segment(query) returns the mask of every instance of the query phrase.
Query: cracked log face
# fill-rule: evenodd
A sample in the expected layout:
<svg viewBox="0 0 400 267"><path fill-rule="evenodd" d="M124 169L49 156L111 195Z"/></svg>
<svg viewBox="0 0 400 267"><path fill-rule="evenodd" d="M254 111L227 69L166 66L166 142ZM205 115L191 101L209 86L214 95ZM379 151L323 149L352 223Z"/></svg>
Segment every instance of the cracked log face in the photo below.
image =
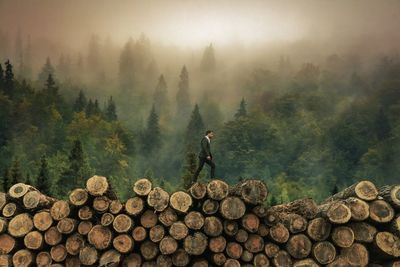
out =
<svg viewBox="0 0 400 267"><path fill-rule="evenodd" d="M341 191L319 205L309 198L295 200L291 202L269 207L264 204L268 191L264 182L252 179L245 180L232 187L222 180L213 180L206 184L196 183L188 190L169 193L144 178L137 180L132 186L133 195L124 203L116 198L111 185L104 176L94 176L88 180L86 188L78 188L71 191L68 201L55 199L44 195L32 186L21 184L15 185L8 194L0 194L0 204L2 215L0 219L0 266L198 266L283 266L305 267L322 266L383 266L387 263L396 266L400 251L400 217L398 213L398 185L384 186L378 189L369 181L361 181Z"/></svg>

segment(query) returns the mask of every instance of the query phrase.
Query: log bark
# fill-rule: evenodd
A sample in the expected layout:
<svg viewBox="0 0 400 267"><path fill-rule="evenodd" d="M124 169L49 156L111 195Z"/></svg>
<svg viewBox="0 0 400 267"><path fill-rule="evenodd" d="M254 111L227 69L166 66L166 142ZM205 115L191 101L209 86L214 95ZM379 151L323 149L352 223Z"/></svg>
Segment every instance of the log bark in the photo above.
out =
<svg viewBox="0 0 400 267"><path fill-rule="evenodd" d="M233 242L228 242L226 246L226 252L227 256L233 259L240 259L241 256L243 252L243 247L239 243Z"/></svg>
<svg viewBox="0 0 400 267"><path fill-rule="evenodd" d="M59 244L57 245L52 247L50 251L50 254L52 258L55 262L61 262L65 260L67 255L67 251L64 245L63 244Z"/></svg>
<svg viewBox="0 0 400 267"><path fill-rule="evenodd" d="M144 208L144 202L141 198L137 197L132 197L134 198L129 198L125 204L125 210L127 214L134 216L136 216L143 212Z"/></svg>
<svg viewBox="0 0 400 267"><path fill-rule="evenodd" d="M207 193L208 197L214 200L221 200L228 196L229 191L229 187L227 183L221 180L211 180L207 185Z"/></svg>
<svg viewBox="0 0 400 267"><path fill-rule="evenodd" d="M7 203L7 194L4 192L0 192L0 210L2 210Z"/></svg>
<svg viewBox="0 0 400 267"><path fill-rule="evenodd" d="M340 256L336 257L334 261L331 263L326 266L328 267L340 267L349 266L349 264L344 256Z"/></svg>
<svg viewBox="0 0 400 267"><path fill-rule="evenodd" d="M241 221L242 227L251 233L256 233L259 227L260 223L259 217L254 214L250 213L247 214L242 217Z"/></svg>
<svg viewBox="0 0 400 267"><path fill-rule="evenodd" d="M318 242L314 244L312 251L313 256L317 261L319 263L323 265L325 265L331 263L335 260L336 255L336 251L335 247L331 242L327 241L321 241L323 242Z"/></svg>
<svg viewBox="0 0 400 267"><path fill-rule="evenodd" d="M167 208L159 214L159 220L164 226L168 227L172 225L172 224L178 220L178 217L175 211L171 208Z"/></svg>
<svg viewBox="0 0 400 267"><path fill-rule="evenodd" d="M79 253L79 258L82 264L85 265L94 265L98 260L98 253L96 249L92 246L86 246L82 248Z"/></svg>
<svg viewBox="0 0 400 267"><path fill-rule="evenodd" d="M123 214L120 214L116 216L112 224L113 225L113 229L118 233L125 233L129 231L133 226L133 222L131 218L127 215Z"/></svg>
<svg viewBox="0 0 400 267"><path fill-rule="evenodd" d="M192 204L192 199L190 195L185 192L181 191L179 191L174 193L173 193L170 198L170 206L177 211L182 213L186 213L188 211Z"/></svg>
<svg viewBox="0 0 400 267"><path fill-rule="evenodd" d="M319 206L319 210L320 216L328 218L328 219L331 223L338 224L344 224L348 222L351 218L351 211L349 207L345 205L342 201L333 201L335 202L330 202L326 204Z"/></svg>
<svg viewBox="0 0 400 267"><path fill-rule="evenodd" d="M134 228L132 232L132 236L134 240L139 242L145 240L147 236L147 232L145 228L141 226L138 226Z"/></svg>
<svg viewBox="0 0 400 267"><path fill-rule="evenodd" d="M189 189L190 194L192 197L193 198L197 200L200 200L204 198L207 192L207 185L203 183L197 182L193 184Z"/></svg>
<svg viewBox="0 0 400 267"><path fill-rule="evenodd" d="M341 252L341 256L343 256L348 263L349 264L353 266L367 266L369 262L369 254L365 246L361 244L357 243L354 243L353 245L348 248L343 248Z"/></svg>
<svg viewBox="0 0 400 267"><path fill-rule="evenodd" d="M33 221L34 227L40 231L45 231L50 228L53 223L53 219L51 216L49 211L45 210L44 210L37 213L33 216Z"/></svg>
<svg viewBox="0 0 400 267"><path fill-rule="evenodd" d="M34 255L29 250L25 249L20 249L22 250L19 250L14 254L12 258L12 262L14 267L24 267L31 266L34 262Z"/></svg>
<svg viewBox="0 0 400 267"><path fill-rule="evenodd" d="M79 259L79 256L67 256L66 260L65 261L65 267L80 267L81 265L81 263Z"/></svg>
<svg viewBox="0 0 400 267"><path fill-rule="evenodd" d="M389 222L393 219L395 214L393 209L388 202L387 202L383 200L376 200L369 203L369 208L370 212L369 217L373 222L378 223L385 223Z"/></svg>
<svg viewBox="0 0 400 267"><path fill-rule="evenodd" d="M208 242L207 238L203 233L199 232L196 232L192 235L190 235L185 238L183 246L185 251L189 254L198 256L203 254L207 247Z"/></svg>
<svg viewBox="0 0 400 267"><path fill-rule="evenodd" d="M195 211L191 211L185 216L184 221L186 225L189 229L195 230L199 230L203 227L204 223L204 216L199 212Z"/></svg>
<svg viewBox="0 0 400 267"><path fill-rule="evenodd" d="M193 263L192 267L208 267L209 265L207 260L203 259L197 259L199 260L195 260ZM172 259L171 261L171 266L172 264Z"/></svg>
<svg viewBox="0 0 400 267"><path fill-rule="evenodd" d="M0 234L0 254L9 254L16 249L17 245L16 239L10 235L6 233L2 233L4 234Z"/></svg>
<svg viewBox="0 0 400 267"><path fill-rule="evenodd" d="M397 210L400 210L400 185L393 185L389 186L384 186L380 188L378 192L381 197L386 201L394 208Z"/></svg>
<svg viewBox="0 0 400 267"><path fill-rule="evenodd" d="M39 252L36 257L36 265L39 267L47 267L51 265L52 263L52 259L50 253L46 251L41 251L43 252ZM0 266L2 266L1 263Z"/></svg>
<svg viewBox="0 0 400 267"><path fill-rule="evenodd" d="M263 181L259 180L252 179L248 179L248 180L243 181L232 188L231 187L230 193L234 195L240 196L246 203L254 205L262 204L266 199L268 194L268 190L266 185Z"/></svg>
<svg viewBox="0 0 400 267"><path fill-rule="evenodd" d="M302 234L297 234L290 237L286 245L286 248L288 252L293 258L298 259L303 259L308 257L311 252L312 246L312 244L310 240L306 235Z"/></svg>
<svg viewBox="0 0 400 267"><path fill-rule="evenodd" d="M312 220L308 223L307 232L308 235L312 240L317 241L322 241L326 240L329 236L331 232L331 228L332 228L331 224L328 220L324 218L319 217Z"/></svg>
<svg viewBox="0 0 400 267"><path fill-rule="evenodd" d="M78 206L82 206L86 204L89 198L88 192L84 189L80 188L76 188L78 189L74 189L69 195L69 200L72 205Z"/></svg>
<svg viewBox="0 0 400 267"><path fill-rule="evenodd" d="M33 229L34 225L31 216L27 213L23 213L14 217L9 221L8 228L8 233L13 236L16 237L23 237L29 232Z"/></svg>
<svg viewBox="0 0 400 267"><path fill-rule="evenodd" d="M350 197L356 197L363 200L370 201L371 201L377 198L378 194L378 190L377 189L373 183L369 181L360 181L330 197L325 200L325 203L338 200L342 200L346 199Z"/></svg>
<svg viewBox="0 0 400 267"><path fill-rule="evenodd" d="M133 238L126 234L120 234L113 239L113 247L119 252L123 254L129 253L129 252L133 250L134 244Z"/></svg>
<svg viewBox="0 0 400 267"><path fill-rule="evenodd" d="M293 264L291 257L286 251L282 250L279 250L275 256L274 255L273 262L276 267L285 267L292 266Z"/></svg>
<svg viewBox="0 0 400 267"><path fill-rule="evenodd" d="M152 188L152 184L151 181L145 178L143 178L138 180L134 183L133 190L138 196L147 196L150 192Z"/></svg>
<svg viewBox="0 0 400 267"><path fill-rule="evenodd" d="M289 213L293 213L298 214L306 218L307 219L314 219L318 212L318 208L316 203L315 202L315 201L310 198L304 198L306 199L301 199L290 202L286 204L277 205L270 208L269 210L271 211Z"/></svg>
<svg viewBox="0 0 400 267"><path fill-rule="evenodd" d="M68 253L68 254L73 255L75 256L79 254L80 249L81 249L84 247L85 241L82 235L81 235L77 233L70 235L66 240L65 246Z"/></svg>
<svg viewBox="0 0 400 267"><path fill-rule="evenodd" d="M270 228L270 237L275 241L278 243L285 243L288 241L289 237L289 232L288 230L283 224L279 223Z"/></svg>
<svg viewBox="0 0 400 267"><path fill-rule="evenodd" d="M54 203L50 209L50 213L53 219L58 221L69 216L71 211L70 208L68 201L60 200Z"/></svg>
<svg viewBox="0 0 400 267"><path fill-rule="evenodd" d="M222 231L223 231L223 227L222 223L220 219L214 216L209 216L211 217L206 217L205 220L203 228L204 233L209 236L211 237L215 237L221 235Z"/></svg>
<svg viewBox="0 0 400 267"><path fill-rule="evenodd" d="M250 234L248 238L244 244L245 249L252 253L258 253L264 250L264 239L258 235L254 234Z"/></svg>
<svg viewBox="0 0 400 267"><path fill-rule="evenodd" d="M0 266L5 267L11 267L12 265L12 259L11 255L5 254L0 254Z"/></svg>
<svg viewBox="0 0 400 267"><path fill-rule="evenodd" d="M169 195L166 191L159 187L154 187L150 192L147 198L147 202L149 206L153 208L155 211L159 211L160 212L167 208L169 203Z"/></svg>
<svg viewBox="0 0 400 267"><path fill-rule="evenodd" d="M190 258L187 252L183 249L179 249L174 253L172 255L172 261L175 266L186 266L189 264L190 260Z"/></svg>
<svg viewBox="0 0 400 267"><path fill-rule="evenodd" d="M107 248L111 245L112 239L112 233L109 228L105 227L101 225L96 225L95 224L88 234L88 242L92 245L97 249L102 250Z"/></svg>
<svg viewBox="0 0 400 267"><path fill-rule="evenodd" d="M8 221L4 218L0 217L0 234L5 232L6 230L7 232L8 225Z"/></svg>
<svg viewBox="0 0 400 267"><path fill-rule="evenodd" d="M60 243L62 239L62 234L58 231L56 226L52 226L46 231L44 235L46 244L51 245L49 246L54 246Z"/></svg>
<svg viewBox="0 0 400 267"><path fill-rule="evenodd" d="M44 243L44 239L42 234L38 231L30 231L24 238L24 244L26 248L33 250L37 250L41 249Z"/></svg>
<svg viewBox="0 0 400 267"><path fill-rule="evenodd" d="M169 230L169 234L175 239L177 240L181 240L185 238L188 234L188 228L183 222L179 221L172 224Z"/></svg>
<svg viewBox="0 0 400 267"><path fill-rule="evenodd" d="M158 220L157 214L155 213L151 210L147 210L141 215L140 220L140 222L142 226L146 228L150 228L156 225Z"/></svg>
<svg viewBox="0 0 400 267"><path fill-rule="evenodd" d="M178 247L178 243L177 242L174 238L170 236L166 236L161 240L159 244L159 248L160 252L164 255L168 255L172 254L176 251Z"/></svg>
<svg viewBox="0 0 400 267"><path fill-rule="evenodd" d="M165 234L165 230L163 226L161 225L155 225L155 226L151 228L149 232L149 236L150 240L156 243L161 241Z"/></svg>
<svg viewBox="0 0 400 267"><path fill-rule="evenodd" d="M141 255L144 259L149 261L150 260L155 259L158 253L159 253L159 250L158 245L148 240L146 240L140 245L140 249Z"/></svg>
<svg viewBox="0 0 400 267"><path fill-rule="evenodd" d="M206 199L203 204L202 207L203 212L207 215L212 215L216 213L218 211L219 207L219 202L211 199Z"/></svg>
<svg viewBox="0 0 400 267"><path fill-rule="evenodd" d="M91 221L81 221L78 225L78 233L82 235L87 235L90 231L92 229L93 225Z"/></svg>
<svg viewBox="0 0 400 267"><path fill-rule="evenodd" d="M368 218L369 216L369 207L368 203L360 199L353 197L351 197L345 200L344 201L345 205L349 207L351 211L351 219L354 221L362 221Z"/></svg>
<svg viewBox="0 0 400 267"><path fill-rule="evenodd" d="M331 237L334 244L339 247L344 248L350 247L353 244L354 240L354 233L350 227L344 226L338 226L340 227L335 227L332 232Z"/></svg>
<svg viewBox="0 0 400 267"><path fill-rule="evenodd" d="M226 239L222 236L217 236L219 237L214 237L209 239L209 242L208 247L210 251L216 253L220 253L224 251L226 247L227 241L226 243Z"/></svg>

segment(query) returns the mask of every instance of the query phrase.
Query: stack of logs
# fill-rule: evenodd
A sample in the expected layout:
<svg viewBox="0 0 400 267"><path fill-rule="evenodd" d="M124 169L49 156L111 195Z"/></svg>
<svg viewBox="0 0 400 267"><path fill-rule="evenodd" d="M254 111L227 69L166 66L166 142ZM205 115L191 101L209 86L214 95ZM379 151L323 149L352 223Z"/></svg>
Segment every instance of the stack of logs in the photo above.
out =
<svg viewBox="0 0 400 267"><path fill-rule="evenodd" d="M362 181L332 196L319 206L311 199L303 199L271 207L264 206L268 192L265 184L259 180L245 180L232 187L220 180L213 180L206 184L196 183L187 192L181 191L170 194L159 187L154 187L148 179L137 180L133 186L134 196L123 203L118 200L105 177L95 176L87 180L86 188L78 188L69 193L69 200L59 200L44 195L32 186L20 183L11 187L8 193L0 193L0 266L196 266L283 266L307 267L320 266L400 266L400 217L398 213L400 209L400 185L377 188L370 181Z"/></svg>

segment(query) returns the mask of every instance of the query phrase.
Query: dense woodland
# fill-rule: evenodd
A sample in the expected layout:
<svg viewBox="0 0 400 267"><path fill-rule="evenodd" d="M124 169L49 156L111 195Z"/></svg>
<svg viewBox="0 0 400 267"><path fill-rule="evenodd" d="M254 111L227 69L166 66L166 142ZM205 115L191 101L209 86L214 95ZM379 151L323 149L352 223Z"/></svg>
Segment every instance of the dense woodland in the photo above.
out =
<svg viewBox="0 0 400 267"><path fill-rule="evenodd" d="M95 36L90 38L86 51L77 54L59 53L59 57L39 57L34 47L18 34L14 45L5 46L6 36L0 34L0 154L1 186L4 191L12 184L21 181L35 185L40 191L64 198L70 189L80 186L86 179L94 174L106 175L122 199L130 195L132 181L140 177L146 177L170 191L185 187L196 167L200 139L207 129L215 130L216 137L212 142L212 150L217 167L217 176L231 183L249 177L266 180L274 198L267 201L278 203L310 195L318 201L359 179L370 179L377 184L391 184L398 180L400 156L400 63L398 56L381 55L365 58L354 53L326 53L313 62L296 55L274 54L261 59L267 61L274 58L273 63L259 64L239 61L235 64L219 55L218 47L211 45L194 55L178 57L179 51L168 48L153 47L145 36L129 40L121 47ZM201 180L208 181L208 167L204 167ZM41 67L35 67L35 62L40 62Z"/></svg>

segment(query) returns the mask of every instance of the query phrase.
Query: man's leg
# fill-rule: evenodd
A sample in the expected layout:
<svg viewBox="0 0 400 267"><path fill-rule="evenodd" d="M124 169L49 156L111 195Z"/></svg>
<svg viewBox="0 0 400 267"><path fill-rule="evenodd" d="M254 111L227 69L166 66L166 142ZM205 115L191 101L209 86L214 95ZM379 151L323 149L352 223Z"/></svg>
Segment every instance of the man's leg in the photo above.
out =
<svg viewBox="0 0 400 267"><path fill-rule="evenodd" d="M210 176L211 174L211 179L215 178L215 170L216 166L214 162L211 160L206 159L206 163L211 167L211 172Z"/></svg>
<svg viewBox="0 0 400 267"><path fill-rule="evenodd" d="M198 176L202 169L204 165L205 161L205 159L204 158L200 158L199 156L199 164L197 169L192 178L192 183L195 183L197 180Z"/></svg>

